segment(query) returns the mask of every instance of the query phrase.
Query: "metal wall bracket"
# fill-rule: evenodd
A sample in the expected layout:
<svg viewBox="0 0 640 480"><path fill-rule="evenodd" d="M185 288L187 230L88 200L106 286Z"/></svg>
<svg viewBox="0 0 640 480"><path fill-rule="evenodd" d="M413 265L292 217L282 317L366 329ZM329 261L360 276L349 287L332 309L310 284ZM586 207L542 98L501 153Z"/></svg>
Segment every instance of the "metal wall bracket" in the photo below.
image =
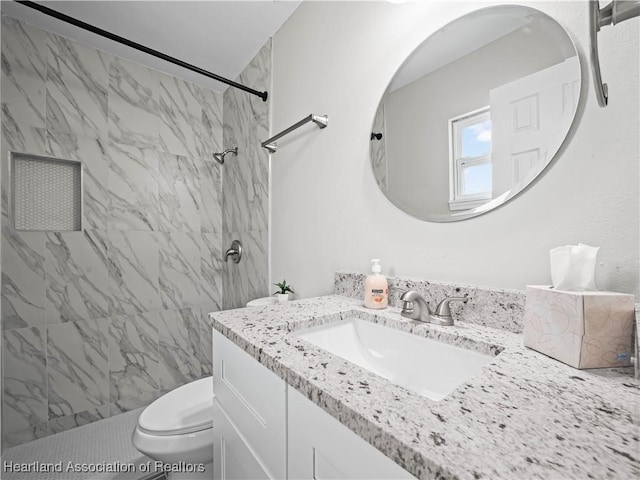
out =
<svg viewBox="0 0 640 480"><path fill-rule="evenodd" d="M601 9L599 5L599 0L589 0L590 51L592 72L597 101L601 107L606 107L608 103L608 85L602 81L601 71L599 62L598 43L597 34L603 26L614 25L628 19L640 16L640 1L634 0L613 0Z"/></svg>

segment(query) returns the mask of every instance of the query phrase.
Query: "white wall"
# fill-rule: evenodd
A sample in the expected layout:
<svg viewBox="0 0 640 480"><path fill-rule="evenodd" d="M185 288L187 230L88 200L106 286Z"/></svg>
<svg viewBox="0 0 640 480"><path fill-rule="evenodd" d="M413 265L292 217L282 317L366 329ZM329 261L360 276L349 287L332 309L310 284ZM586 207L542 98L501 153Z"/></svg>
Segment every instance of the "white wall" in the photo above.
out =
<svg viewBox="0 0 640 480"><path fill-rule="evenodd" d="M610 105L604 109L597 106L588 66L587 2L529 2L532 6L556 18L576 41L583 64L582 105L567 144L545 174L523 194L489 214L462 222L439 224L416 220L394 207L378 188L371 172L369 157L370 128L378 103L390 79L405 57L428 35L461 14L481 7L480 3L442 2L391 4L383 2L304 2L274 37L272 131L277 132L310 113L329 115L329 127L320 131L312 124L281 140L278 152L272 156L272 241L271 246L272 282L284 278L293 283L300 297L332 293L335 270L368 271L369 258L381 258L385 272L393 275L505 288L524 289L525 285L550 283L548 252L553 246L581 242L601 246L596 279L600 288L638 293L639 251L639 140L638 18L603 30L600 35L601 66L610 90Z"/></svg>

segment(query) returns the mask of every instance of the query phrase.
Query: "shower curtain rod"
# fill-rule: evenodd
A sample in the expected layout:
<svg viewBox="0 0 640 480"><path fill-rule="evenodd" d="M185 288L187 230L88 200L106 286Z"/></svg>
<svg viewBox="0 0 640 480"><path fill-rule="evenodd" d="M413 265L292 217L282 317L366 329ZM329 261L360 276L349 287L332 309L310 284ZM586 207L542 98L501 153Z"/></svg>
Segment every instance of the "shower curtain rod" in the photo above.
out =
<svg viewBox="0 0 640 480"><path fill-rule="evenodd" d="M88 31L135 49L169 62L207 77L260 97L263 101L267 101L268 91L261 92L226 78L210 72L190 64L127 39L72 17L31 1L16 0L16 2L50 16Z"/></svg>

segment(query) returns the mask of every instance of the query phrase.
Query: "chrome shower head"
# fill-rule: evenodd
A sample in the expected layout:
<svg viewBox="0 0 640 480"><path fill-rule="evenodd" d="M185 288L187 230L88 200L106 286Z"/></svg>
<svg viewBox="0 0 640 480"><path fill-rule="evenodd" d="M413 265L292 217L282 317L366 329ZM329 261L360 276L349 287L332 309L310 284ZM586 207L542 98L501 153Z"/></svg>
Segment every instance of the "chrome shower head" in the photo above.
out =
<svg viewBox="0 0 640 480"><path fill-rule="evenodd" d="M216 161L220 164L224 164L224 159L227 154L232 153L235 155L239 154L238 153L238 149L239 148L235 147L226 150L221 153L213 153L213 156Z"/></svg>

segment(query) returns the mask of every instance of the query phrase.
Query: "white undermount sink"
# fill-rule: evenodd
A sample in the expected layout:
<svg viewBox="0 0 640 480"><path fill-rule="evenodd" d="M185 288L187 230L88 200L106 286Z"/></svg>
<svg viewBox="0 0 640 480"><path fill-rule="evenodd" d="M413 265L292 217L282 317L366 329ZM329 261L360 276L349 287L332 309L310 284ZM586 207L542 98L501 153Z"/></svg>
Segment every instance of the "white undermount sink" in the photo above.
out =
<svg viewBox="0 0 640 480"><path fill-rule="evenodd" d="M331 353L430 399L437 401L443 398L489 363L494 357L411 334L354 317L348 319L294 332L293 335Z"/></svg>

